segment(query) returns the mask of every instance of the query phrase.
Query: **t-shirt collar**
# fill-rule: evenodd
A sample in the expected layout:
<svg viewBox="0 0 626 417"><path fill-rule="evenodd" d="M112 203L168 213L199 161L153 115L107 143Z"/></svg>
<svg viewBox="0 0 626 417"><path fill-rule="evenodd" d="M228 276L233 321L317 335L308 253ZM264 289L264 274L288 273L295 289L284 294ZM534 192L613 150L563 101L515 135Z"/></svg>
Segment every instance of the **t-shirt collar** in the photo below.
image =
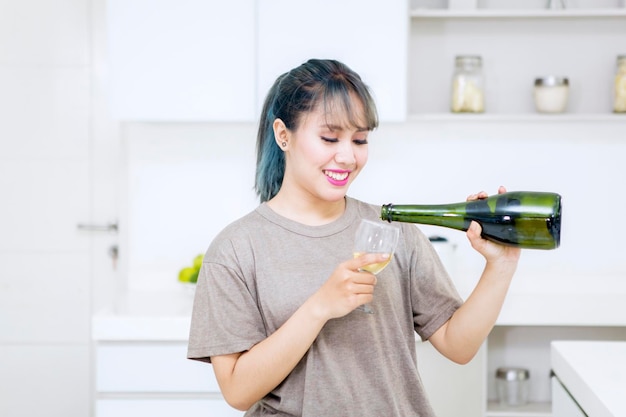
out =
<svg viewBox="0 0 626 417"><path fill-rule="evenodd" d="M357 218L357 206L355 201L349 197L345 197L346 201L346 207L344 213L337 219L327 224L318 226L311 226L300 223L282 216L277 213L268 206L266 201L257 207L256 212L269 221L292 232L302 235L317 238L330 236L341 232L354 223Z"/></svg>

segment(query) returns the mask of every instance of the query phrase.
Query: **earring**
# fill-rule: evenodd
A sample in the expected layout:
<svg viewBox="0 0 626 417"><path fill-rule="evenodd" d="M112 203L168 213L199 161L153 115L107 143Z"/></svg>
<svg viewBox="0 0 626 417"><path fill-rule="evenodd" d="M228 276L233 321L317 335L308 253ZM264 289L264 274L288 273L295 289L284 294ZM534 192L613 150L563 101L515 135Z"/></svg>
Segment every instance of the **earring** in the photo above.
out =
<svg viewBox="0 0 626 417"><path fill-rule="evenodd" d="M283 148L287 146L287 142L283 141L281 144Z"/></svg>

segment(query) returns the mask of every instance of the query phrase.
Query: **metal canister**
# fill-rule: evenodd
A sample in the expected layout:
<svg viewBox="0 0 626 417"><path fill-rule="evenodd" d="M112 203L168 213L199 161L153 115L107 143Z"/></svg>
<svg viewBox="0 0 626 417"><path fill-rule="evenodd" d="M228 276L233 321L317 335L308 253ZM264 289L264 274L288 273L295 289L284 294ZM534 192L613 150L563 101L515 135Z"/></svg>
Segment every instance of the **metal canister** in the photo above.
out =
<svg viewBox="0 0 626 417"><path fill-rule="evenodd" d="M530 373L528 369L511 367L501 367L496 370L496 382L498 398L501 405L508 406L521 406L528 403L529 383Z"/></svg>
<svg viewBox="0 0 626 417"><path fill-rule="evenodd" d="M534 99L537 112L546 113L561 113L565 111L568 103L569 91L569 80L567 77L553 76L548 76L544 77L536 78L534 84Z"/></svg>

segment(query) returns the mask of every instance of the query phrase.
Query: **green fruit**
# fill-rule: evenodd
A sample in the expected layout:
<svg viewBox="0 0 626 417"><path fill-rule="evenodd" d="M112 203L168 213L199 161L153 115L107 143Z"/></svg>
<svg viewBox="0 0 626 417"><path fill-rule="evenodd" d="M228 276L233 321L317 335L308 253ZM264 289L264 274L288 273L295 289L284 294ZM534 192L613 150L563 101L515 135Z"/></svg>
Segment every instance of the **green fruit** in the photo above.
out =
<svg viewBox="0 0 626 417"><path fill-rule="evenodd" d="M200 254L195 257L193 261L193 267L197 269L198 270L200 270L201 267L203 262L204 255L202 254Z"/></svg>
<svg viewBox="0 0 626 417"><path fill-rule="evenodd" d="M182 269L181 269L179 273L178 279L180 282L187 283L193 283L197 282L198 271L194 268L192 267L186 267Z"/></svg>

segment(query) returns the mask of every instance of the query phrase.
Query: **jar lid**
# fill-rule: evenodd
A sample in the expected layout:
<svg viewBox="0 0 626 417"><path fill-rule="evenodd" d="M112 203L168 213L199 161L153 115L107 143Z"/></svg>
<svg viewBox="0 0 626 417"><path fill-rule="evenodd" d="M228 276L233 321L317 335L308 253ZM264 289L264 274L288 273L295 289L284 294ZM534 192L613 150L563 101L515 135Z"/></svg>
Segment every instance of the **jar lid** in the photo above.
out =
<svg viewBox="0 0 626 417"><path fill-rule="evenodd" d="M525 380L529 379L529 370L524 368L519 368L504 367L496 369L496 379L503 379L508 381Z"/></svg>
<svg viewBox="0 0 626 417"><path fill-rule="evenodd" d="M457 62L464 61L471 61L480 62L482 61L482 57L478 55L458 55L455 57L455 61Z"/></svg>
<svg viewBox="0 0 626 417"><path fill-rule="evenodd" d="M542 77L536 78L534 82L535 86L546 86L550 87L555 86L569 86L569 81L567 77L551 76Z"/></svg>

